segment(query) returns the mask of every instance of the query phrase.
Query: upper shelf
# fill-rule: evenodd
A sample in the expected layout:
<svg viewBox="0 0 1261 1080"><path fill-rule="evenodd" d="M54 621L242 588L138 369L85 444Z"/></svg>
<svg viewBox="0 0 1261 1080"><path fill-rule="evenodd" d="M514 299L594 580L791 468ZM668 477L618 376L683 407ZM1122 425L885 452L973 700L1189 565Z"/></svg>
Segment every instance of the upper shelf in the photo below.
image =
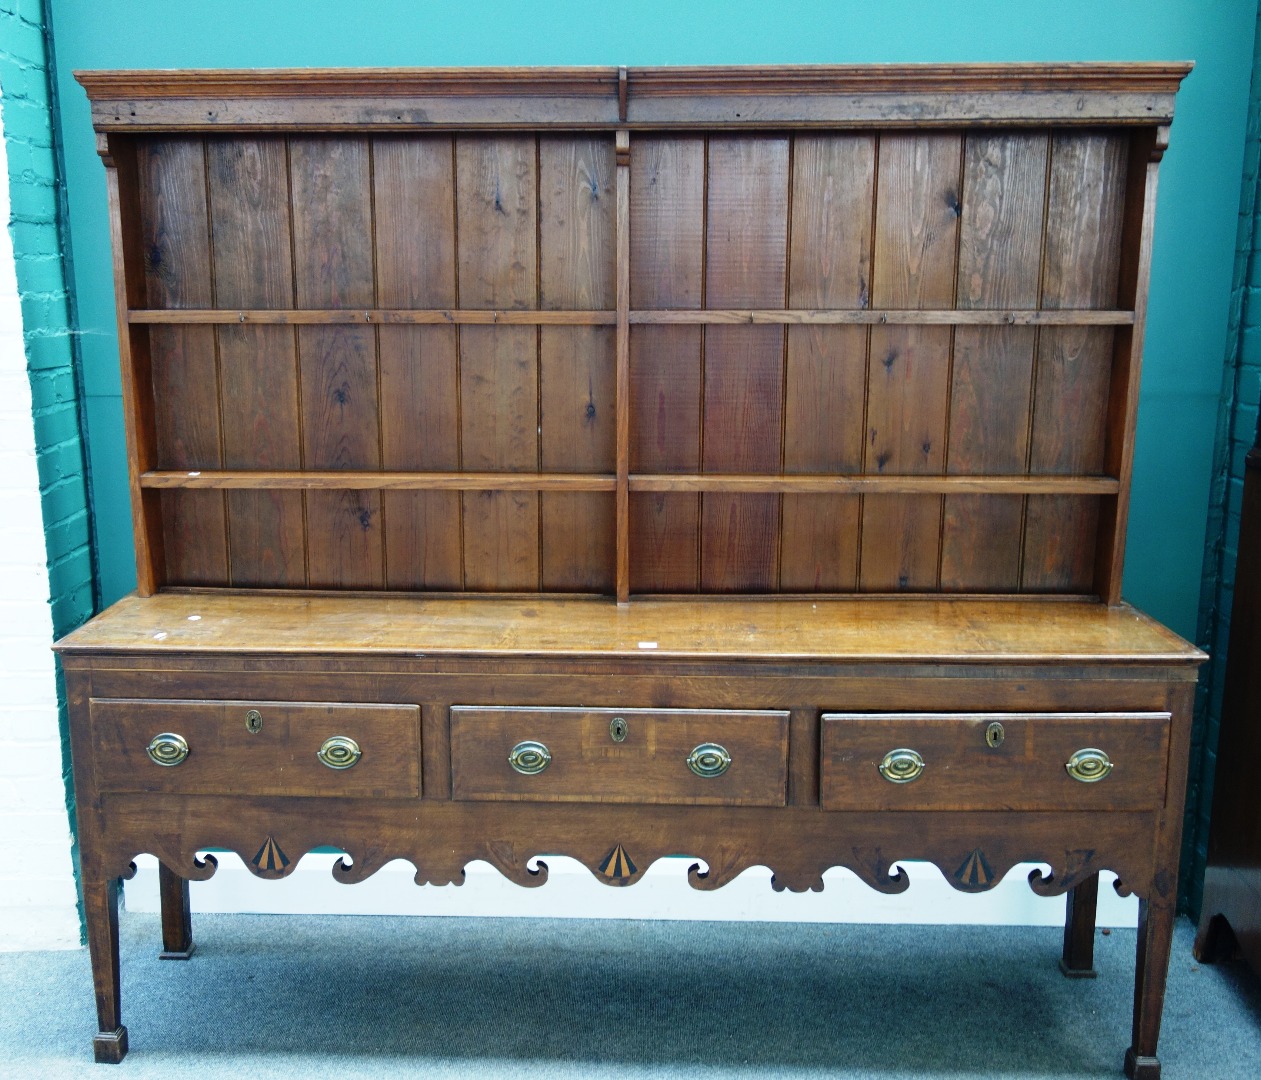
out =
<svg viewBox="0 0 1261 1080"><path fill-rule="evenodd" d="M74 74L91 98L94 127L101 133L170 130L318 130L379 129L650 128L937 127L968 125L1163 125L1172 121L1175 91L1192 67L1191 63L1115 64L959 64L765 67L344 69L79 71Z"/></svg>

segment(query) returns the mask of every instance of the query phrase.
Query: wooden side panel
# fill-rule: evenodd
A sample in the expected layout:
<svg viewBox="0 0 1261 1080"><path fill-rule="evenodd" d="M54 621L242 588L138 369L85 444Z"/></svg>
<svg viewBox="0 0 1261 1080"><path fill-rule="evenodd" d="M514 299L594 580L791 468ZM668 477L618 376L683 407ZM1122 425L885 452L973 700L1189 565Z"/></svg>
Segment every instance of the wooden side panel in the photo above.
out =
<svg viewBox="0 0 1261 1080"><path fill-rule="evenodd" d="M456 269L453 141L447 136L380 138L373 140L373 193L378 304L384 308L444 308L456 306ZM388 470L454 471L459 469L457 334L456 327L387 325L379 328L382 467ZM386 588L456 590L462 588L461 499L458 491L383 492Z"/></svg>
<svg viewBox="0 0 1261 1080"><path fill-rule="evenodd" d="M707 174L706 307L782 307L786 296L790 143L784 138L722 136L710 139ZM784 328L775 326L714 326L708 327L704 345L702 467L705 472L780 472L782 457ZM708 494L702 500L701 577L703 591L773 591L778 585L778 542L781 516L779 496Z"/></svg>
<svg viewBox="0 0 1261 1080"><path fill-rule="evenodd" d="M468 137L456 139L457 244L459 304L466 308L529 308L537 304L537 162L535 138L530 136ZM465 326L459 333L462 466L473 471L535 471L539 465L537 331L534 327ZM468 492L463 494L465 587L472 590L531 590L539 588L539 498L534 492Z"/></svg>
<svg viewBox="0 0 1261 1080"><path fill-rule="evenodd" d="M207 141L208 186L211 200L215 295L220 306L246 308L284 308L293 304L293 276L287 150L284 139L266 138ZM302 466L295 331L283 326L223 326L218 329L226 468L297 469ZM304 498L300 492L230 491L227 496L233 586L300 587L306 583Z"/></svg>
<svg viewBox="0 0 1261 1080"><path fill-rule="evenodd" d="M1116 304L1129 138L1123 134L1065 133L1052 139L1043 294L1044 308L1107 308ZM1102 471L1114 333L1110 328L1067 327L1042 329L1039 340L1029 466L1033 473L1088 474ZM1096 497L1031 496L1028 501L1022 585L1026 590L1089 591L1092 585L1099 505Z"/></svg>
<svg viewBox="0 0 1261 1080"><path fill-rule="evenodd" d="M616 304L615 167L613 139L606 137L548 137L539 142L539 296L542 309L612 309ZM615 467L615 332L609 327L541 327L539 331L540 452L543 471L612 473ZM541 567L543 590L613 592L615 587L615 502L608 493L544 493L540 495Z"/></svg>
<svg viewBox="0 0 1261 1080"><path fill-rule="evenodd" d="M1037 308L1039 296L1048 139L1045 134L975 134L966 138L957 294L958 308ZM959 327L955 329L947 473L1019 475L1025 471L1030 421L1030 395L1036 329L1024 327ZM941 574L942 590L1012 592L1020 586L1020 557L1025 499L1019 496L945 496L944 505Z"/></svg>
<svg viewBox="0 0 1261 1080"><path fill-rule="evenodd" d="M374 305L369 143L366 139L309 137L290 140L296 302L298 307L370 307ZM367 326L303 326L298 328L304 463L311 469L377 469L381 465L375 330ZM355 491L311 492L307 496L309 581L312 587L380 588L384 582L380 493Z"/></svg>
<svg viewBox="0 0 1261 1080"><path fill-rule="evenodd" d="M204 149L201 139L146 139L136 149L146 302L155 307L206 307L213 306ZM159 466L171 469L214 469L222 463L217 363L213 327L154 326L149 331L156 444ZM223 495L219 492L170 491L161 496L167 582L175 584L226 584L228 580L226 521Z"/></svg>
<svg viewBox="0 0 1261 1080"><path fill-rule="evenodd" d="M701 307L704 257L705 141L701 138L636 136L631 141L631 308L697 309ZM630 472L697 472L700 467L701 367L702 328L698 326L632 326L630 338ZM699 496L691 494L643 494L630 496L631 589L636 593L691 592L699 588Z"/></svg>
<svg viewBox="0 0 1261 1080"><path fill-rule="evenodd" d="M797 136L794 145L789 298L790 308L867 308L870 302L872 221L875 165L875 138L869 135ZM831 326L795 326L788 328L784 445L784 473L860 472L868 333L865 327ZM852 591L856 585L860 499L854 496L784 495L782 505L780 587L785 591Z"/></svg>
<svg viewBox="0 0 1261 1080"><path fill-rule="evenodd" d="M962 142L958 134L896 134L882 135L879 153L872 300L876 308L947 309L954 304ZM949 327L875 326L871 334L864 470L874 474L932 474L944 471L948 388L952 333ZM933 590L938 584L942 498L938 496L865 496L859 588L870 591Z"/></svg>

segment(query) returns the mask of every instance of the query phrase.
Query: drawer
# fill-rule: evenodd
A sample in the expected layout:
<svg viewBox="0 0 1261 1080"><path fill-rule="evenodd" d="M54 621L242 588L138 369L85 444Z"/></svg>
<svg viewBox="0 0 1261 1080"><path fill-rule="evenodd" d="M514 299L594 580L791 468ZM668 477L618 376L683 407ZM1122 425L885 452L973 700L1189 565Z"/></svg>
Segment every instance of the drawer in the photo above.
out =
<svg viewBox="0 0 1261 1080"><path fill-rule="evenodd" d="M735 710L535 708L456 706L451 709L452 796L458 800L517 800L704 805L782 806L786 804L788 712Z"/></svg>
<svg viewBox="0 0 1261 1080"><path fill-rule="evenodd" d="M290 702L91 699L90 709L96 778L101 792L156 792L189 794L416 797L420 790L420 709L410 705L298 703ZM188 752L177 764L158 764L147 750L158 735L179 736ZM179 744L169 738L163 741L172 760L179 757ZM328 759L339 768L330 767L317 755L328 742Z"/></svg>
<svg viewBox="0 0 1261 1080"><path fill-rule="evenodd" d="M1164 805L1170 717L1168 713L1117 713L931 713L825 713L822 718L821 801L827 810L1149 810ZM1067 766L1078 755L1078 779Z"/></svg>

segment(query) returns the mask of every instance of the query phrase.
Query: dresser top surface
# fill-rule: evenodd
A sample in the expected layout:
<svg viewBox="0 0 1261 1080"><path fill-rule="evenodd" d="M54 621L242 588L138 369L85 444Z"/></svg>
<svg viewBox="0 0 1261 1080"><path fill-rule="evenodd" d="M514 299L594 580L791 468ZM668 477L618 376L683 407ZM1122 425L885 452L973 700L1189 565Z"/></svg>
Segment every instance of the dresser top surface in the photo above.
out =
<svg viewBox="0 0 1261 1080"><path fill-rule="evenodd" d="M1023 662L1062 663L1092 662L1199 664L1205 654L1128 604L1111 607L1094 601L865 598L817 599L778 598L642 599L621 607L605 599L527 597L435 598L263 594L224 592L165 592L146 598L128 596L56 644L62 654L146 653L150 654L221 653L416 656L639 657L815 661L987 663Z"/></svg>

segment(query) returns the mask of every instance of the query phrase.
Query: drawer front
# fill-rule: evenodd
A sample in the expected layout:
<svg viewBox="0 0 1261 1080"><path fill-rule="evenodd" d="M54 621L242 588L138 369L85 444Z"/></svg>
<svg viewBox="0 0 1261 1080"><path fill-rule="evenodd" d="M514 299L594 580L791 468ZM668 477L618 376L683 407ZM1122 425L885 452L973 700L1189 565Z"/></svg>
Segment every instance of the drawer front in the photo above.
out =
<svg viewBox="0 0 1261 1080"><path fill-rule="evenodd" d="M730 711L555 708L551 709L456 706L451 709L452 794L456 800L515 800L702 805L782 806L786 804L788 712L784 711Z"/></svg>
<svg viewBox="0 0 1261 1080"><path fill-rule="evenodd" d="M297 703L286 702L93 699L90 703L96 778L100 791L267 795L414 797L420 794L420 709L409 705ZM160 735L177 736L188 752L177 764L158 764L147 750ZM179 758L179 743L168 738L155 748L156 755ZM333 768L316 755L327 745L325 753Z"/></svg>
<svg viewBox="0 0 1261 1080"><path fill-rule="evenodd" d="M993 713L825 713L822 718L821 801L826 810L1141 810L1156 809L1164 803L1170 717L1169 713L1015 714ZM1070 760L1079 777L1070 774Z"/></svg>

